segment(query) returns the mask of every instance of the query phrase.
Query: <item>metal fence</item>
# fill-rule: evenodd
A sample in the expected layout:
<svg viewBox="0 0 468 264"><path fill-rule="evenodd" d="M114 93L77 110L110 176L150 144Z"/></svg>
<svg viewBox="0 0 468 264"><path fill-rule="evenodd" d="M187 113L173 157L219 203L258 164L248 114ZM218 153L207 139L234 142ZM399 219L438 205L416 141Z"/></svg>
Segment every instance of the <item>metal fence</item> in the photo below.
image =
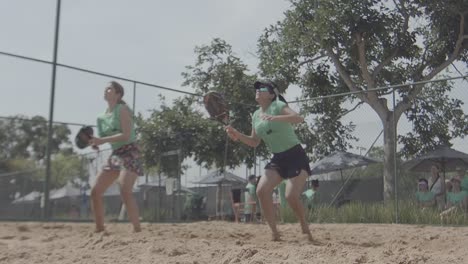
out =
<svg viewBox="0 0 468 264"><path fill-rule="evenodd" d="M50 219L91 220L89 201L89 190L99 170L106 161L111 150L87 153L72 151L71 142L60 144L53 153L50 168L50 183L45 181L47 171L44 163L45 149L53 147L42 140L47 136L47 119L27 116L0 117L0 142L1 146L0 181L0 219L16 219L39 220L46 216ZM188 185L186 181L195 182L202 176L202 168L195 168L177 177L177 188L172 190L165 185L167 177L156 172L139 178L135 188L135 194L143 219L149 221L180 221L184 219L206 219L211 216L217 216L216 201L219 198L223 201L223 210L228 217L232 217L231 190L242 186L225 186L224 191L219 197L219 186ZM336 206L351 202L376 203L380 205L383 201L383 180L382 163L348 171L343 174L331 173L312 177L321 179L320 202L325 206ZM355 130L352 134L361 140L353 143L355 153L365 155L373 149L383 146L381 121L376 117L364 120L357 117L370 109L366 109L356 112ZM133 109L137 112L151 109L151 105L136 100L140 90L151 88L194 95L188 92L62 64L55 64L61 68L102 77L122 80L127 83L126 87L131 87L133 92L131 98ZM394 221L398 223L400 211L398 205L400 201L414 201L414 195L417 189L417 179L430 175L408 173L400 169L400 164L395 163L395 172ZM106 216L111 219L122 219L122 206L117 186L112 186L104 196L106 207ZM83 123L65 122L53 121L54 133L61 127L69 130L68 137L74 134ZM409 84L404 84L376 89L393 91L388 96L390 110L400 98L394 92L398 89L403 89ZM467 94L463 81L459 81L451 92L451 97L465 99ZM411 122L399 122L395 135L404 134L412 130ZM466 139L458 138L454 140L454 148L468 152ZM50 190L49 196L50 200L47 214L43 214L46 202L43 191L46 184ZM354 95L354 92L310 99L306 100L320 100ZM12 57L50 64L50 62L38 60L16 55L0 52L0 54ZM29 146L26 153L17 153L15 147L19 144L25 144ZM252 171L247 169L236 172L245 179ZM397 154L401 146L397 145L397 150L393 160L399 160ZM449 79L461 79L467 76L461 76ZM346 121L353 121L352 114ZM28 129L35 133L25 134ZM291 102L293 108L298 106Z"/></svg>

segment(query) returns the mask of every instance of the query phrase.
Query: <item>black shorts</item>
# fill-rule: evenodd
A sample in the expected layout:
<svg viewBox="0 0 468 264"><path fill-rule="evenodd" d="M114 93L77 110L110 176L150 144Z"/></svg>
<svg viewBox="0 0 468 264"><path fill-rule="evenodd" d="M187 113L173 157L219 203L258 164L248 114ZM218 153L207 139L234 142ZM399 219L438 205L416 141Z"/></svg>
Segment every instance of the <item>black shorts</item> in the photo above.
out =
<svg viewBox="0 0 468 264"><path fill-rule="evenodd" d="M272 158L270 162L265 166L265 169L276 170L283 179L287 179L295 177L299 175L304 169L310 177L311 171L308 158L302 146L299 144L283 152L278 153L274 153Z"/></svg>

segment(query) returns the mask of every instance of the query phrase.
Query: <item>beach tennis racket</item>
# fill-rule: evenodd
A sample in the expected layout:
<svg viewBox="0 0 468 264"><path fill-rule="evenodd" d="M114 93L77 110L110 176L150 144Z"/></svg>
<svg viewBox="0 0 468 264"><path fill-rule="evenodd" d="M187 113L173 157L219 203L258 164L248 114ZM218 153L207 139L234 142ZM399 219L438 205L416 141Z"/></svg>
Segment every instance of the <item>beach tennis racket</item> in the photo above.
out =
<svg viewBox="0 0 468 264"><path fill-rule="evenodd" d="M89 146L89 142L93 137L94 131L92 127L90 126L85 126L80 129L75 138L75 144L78 148L83 149Z"/></svg>
<svg viewBox="0 0 468 264"><path fill-rule="evenodd" d="M204 95L203 99L204 105L211 118L212 119L217 121L223 124L224 125L229 125L229 111L228 106L224 98L220 93L212 91Z"/></svg>

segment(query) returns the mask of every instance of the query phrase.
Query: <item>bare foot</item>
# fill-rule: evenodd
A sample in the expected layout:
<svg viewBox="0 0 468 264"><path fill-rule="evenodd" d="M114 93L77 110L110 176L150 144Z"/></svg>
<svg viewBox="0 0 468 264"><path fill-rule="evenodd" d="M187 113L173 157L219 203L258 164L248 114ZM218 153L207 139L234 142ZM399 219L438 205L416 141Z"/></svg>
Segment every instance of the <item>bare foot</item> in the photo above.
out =
<svg viewBox="0 0 468 264"><path fill-rule="evenodd" d="M308 225L306 224L301 224L301 229L303 234L310 234L310 230Z"/></svg>
<svg viewBox="0 0 468 264"><path fill-rule="evenodd" d="M141 227L134 227L133 231L134 233L138 233L142 231Z"/></svg>
<svg viewBox="0 0 468 264"><path fill-rule="evenodd" d="M94 233L100 233L105 231L105 228L103 227L96 227L94 231Z"/></svg>
<svg viewBox="0 0 468 264"><path fill-rule="evenodd" d="M318 240L314 239L313 239L311 235L310 236L308 239L311 244L317 246L323 246L326 245Z"/></svg>
<svg viewBox="0 0 468 264"><path fill-rule="evenodd" d="M279 233L278 232L274 232L273 234L272 232L272 241L281 241L281 238Z"/></svg>

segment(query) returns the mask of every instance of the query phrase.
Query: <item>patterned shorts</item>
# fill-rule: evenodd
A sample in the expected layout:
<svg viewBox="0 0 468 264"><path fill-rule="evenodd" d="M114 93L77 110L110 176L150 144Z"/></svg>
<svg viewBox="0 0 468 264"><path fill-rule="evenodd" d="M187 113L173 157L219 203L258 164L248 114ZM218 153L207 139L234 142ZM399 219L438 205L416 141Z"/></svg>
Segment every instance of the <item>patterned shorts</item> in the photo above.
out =
<svg viewBox="0 0 468 264"><path fill-rule="evenodd" d="M112 151L112 152L108 159L107 164L103 169L106 170L115 170L119 171L124 169L133 172L139 176L143 176L143 166L141 154L139 147L136 143L130 143Z"/></svg>

